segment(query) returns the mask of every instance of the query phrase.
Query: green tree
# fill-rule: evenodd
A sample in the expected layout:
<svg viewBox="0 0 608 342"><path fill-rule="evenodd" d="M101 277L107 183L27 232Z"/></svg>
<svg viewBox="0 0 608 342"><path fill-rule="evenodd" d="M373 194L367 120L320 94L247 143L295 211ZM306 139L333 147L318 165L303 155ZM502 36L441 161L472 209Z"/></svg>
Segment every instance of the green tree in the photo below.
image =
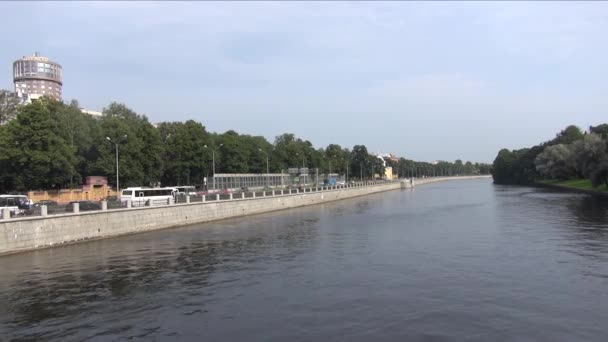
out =
<svg viewBox="0 0 608 342"><path fill-rule="evenodd" d="M53 116L49 110L42 101L34 101L33 103L20 108L16 118L3 127L0 134L0 145L4 147L0 156L0 166L2 170L0 183L4 191L58 188L62 187L69 183L70 174L76 174L74 167L76 163L73 152L61 136Z"/></svg>
<svg viewBox="0 0 608 342"><path fill-rule="evenodd" d="M556 144L558 145L549 146L544 149L543 152L538 155L535 160L536 169L540 174L550 178L565 180L576 176L576 169L571 161L573 160L572 150L569 147L569 145L561 144Z"/></svg>
<svg viewBox="0 0 608 342"><path fill-rule="evenodd" d="M597 126L590 126L589 131L591 133L600 135L602 138L603 139L607 139L608 137L608 124L601 124Z"/></svg>
<svg viewBox="0 0 608 342"><path fill-rule="evenodd" d="M116 173L115 160L115 146L107 138L114 142L119 142L119 162L120 184L122 188L130 186L153 186L159 184L162 173L162 155L163 149L159 131L149 123L147 117L136 113L123 104L112 103L103 111L104 115L99 122L100 127L99 134L95 139L95 149L93 153L93 159L89 168L92 174L108 176L110 184L116 184L113 177Z"/></svg>
<svg viewBox="0 0 608 342"><path fill-rule="evenodd" d="M574 125L570 125L563 130L559 133L558 133L554 139L548 142L548 145L565 144L570 144L578 140L582 139L584 135L581 129Z"/></svg>
<svg viewBox="0 0 608 342"><path fill-rule="evenodd" d="M507 184L513 182L513 167L516 161L516 157L513 152L507 149L501 149L498 154L493 163L492 171L492 175L495 183L502 184Z"/></svg>
<svg viewBox="0 0 608 342"><path fill-rule="evenodd" d="M478 171L473 164L469 161L467 161L464 166L464 174L467 175L471 175L475 173L475 171Z"/></svg>
<svg viewBox="0 0 608 342"><path fill-rule="evenodd" d="M577 144L574 148L576 155L576 161L578 170L586 177L591 180L592 185L596 187L602 184L608 185L608 151L607 142L600 137L602 136L595 134L589 134L584 137L582 144Z"/></svg>
<svg viewBox="0 0 608 342"><path fill-rule="evenodd" d="M373 174L373 172L377 173L381 172L381 161L377 158L369 154L365 145L355 145L352 150L350 158L351 164L350 170L352 171L352 175L353 177L362 179L371 178Z"/></svg>
<svg viewBox="0 0 608 342"><path fill-rule="evenodd" d="M16 93L11 92L7 90L0 90L0 126L8 122L16 117L21 101Z"/></svg>
<svg viewBox="0 0 608 342"><path fill-rule="evenodd" d="M73 155L75 164L72 166L76 173L70 174L70 187L74 187L82 184L84 175L90 175L89 170L89 159L92 155L92 151L95 143L95 137L99 137L99 126L97 120L90 116L81 112L75 99L69 106L50 98L46 98L45 105L55 110L50 111L54 118L59 134L66 142L69 145Z"/></svg>
<svg viewBox="0 0 608 342"><path fill-rule="evenodd" d="M216 153L216 172L221 173L247 173L249 170L248 164L249 152L243 142L238 133L232 130L230 130L221 135L219 140L222 146L219 149L219 155Z"/></svg>
<svg viewBox="0 0 608 342"><path fill-rule="evenodd" d="M326 149L322 150L324 164L321 168L323 171L323 173L328 173L330 172L329 168L331 163L331 172L334 173L344 174L348 157L345 153L344 149L340 145L334 144L329 144Z"/></svg>
<svg viewBox="0 0 608 342"><path fill-rule="evenodd" d="M322 158L322 154L315 150L311 142L296 138L294 134L288 133L275 137L274 148L276 158L282 169L306 167L313 168L320 166Z"/></svg>
<svg viewBox="0 0 608 342"><path fill-rule="evenodd" d="M204 177L208 175L208 166L211 160L208 156L208 151L204 146L210 143L209 135L202 124L191 120L184 123L178 122L162 123L158 125L159 134L164 147L162 155L163 165L163 173L161 177L161 183L164 185L182 185L203 184Z"/></svg>

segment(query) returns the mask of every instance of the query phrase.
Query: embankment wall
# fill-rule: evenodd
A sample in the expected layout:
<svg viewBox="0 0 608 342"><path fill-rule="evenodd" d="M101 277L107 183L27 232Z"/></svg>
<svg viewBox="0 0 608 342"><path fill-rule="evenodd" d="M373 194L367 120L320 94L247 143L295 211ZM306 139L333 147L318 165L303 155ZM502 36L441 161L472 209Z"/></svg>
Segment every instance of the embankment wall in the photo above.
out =
<svg viewBox="0 0 608 342"><path fill-rule="evenodd" d="M4 220L0 220L0 254L6 254L87 240L105 238L175 227L273 211L317 204L403 188L410 187L409 181L366 183L358 185L320 191L233 200L178 204L158 207L147 207L88 212L41 217L32 217ZM455 179L467 179L476 177L441 177L435 178L418 179L414 181L414 186L434 182Z"/></svg>

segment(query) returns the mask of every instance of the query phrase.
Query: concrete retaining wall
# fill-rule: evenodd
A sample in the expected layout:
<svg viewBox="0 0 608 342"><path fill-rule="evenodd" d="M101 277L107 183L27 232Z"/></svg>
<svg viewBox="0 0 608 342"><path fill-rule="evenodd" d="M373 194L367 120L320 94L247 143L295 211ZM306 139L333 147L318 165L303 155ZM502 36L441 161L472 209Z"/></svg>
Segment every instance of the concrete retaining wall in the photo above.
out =
<svg viewBox="0 0 608 342"><path fill-rule="evenodd" d="M90 212L41 217L20 218L0 221L0 254L12 253L86 240L104 238L174 227L260 213L322 203L407 187L410 181L373 184L332 190L267 197L262 197L200 203L190 203L159 207L149 207ZM450 179L461 179L466 177L450 178L431 178L415 180L416 185Z"/></svg>

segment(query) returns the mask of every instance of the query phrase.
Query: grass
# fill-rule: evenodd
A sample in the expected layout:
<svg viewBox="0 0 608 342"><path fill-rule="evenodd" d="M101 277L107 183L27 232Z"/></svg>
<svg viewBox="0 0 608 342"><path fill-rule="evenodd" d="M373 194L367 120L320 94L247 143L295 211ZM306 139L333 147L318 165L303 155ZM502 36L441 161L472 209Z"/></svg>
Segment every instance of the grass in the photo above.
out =
<svg viewBox="0 0 608 342"><path fill-rule="evenodd" d="M573 188L578 189L589 190L601 192L608 192L608 187L605 185L601 185L596 188L593 188L590 180L586 179L575 179L573 180L568 180L564 181L556 180L543 180L538 182L540 183L547 184L556 185Z"/></svg>

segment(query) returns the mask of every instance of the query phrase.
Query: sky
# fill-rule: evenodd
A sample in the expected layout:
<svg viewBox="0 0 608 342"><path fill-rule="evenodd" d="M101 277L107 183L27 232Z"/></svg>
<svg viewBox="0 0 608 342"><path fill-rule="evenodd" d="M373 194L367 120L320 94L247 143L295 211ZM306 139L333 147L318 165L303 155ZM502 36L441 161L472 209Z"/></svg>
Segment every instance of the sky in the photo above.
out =
<svg viewBox="0 0 608 342"><path fill-rule="evenodd" d="M82 107L99 111L113 101L122 102L139 113L147 115L151 122L197 120L212 132L223 132L232 129L240 133L265 136L269 141L286 132L311 141L316 148L333 143L346 147L364 143L370 152L392 153L405 158L426 161L458 159L491 163L500 148L517 149L549 140L570 123L583 128L608 121L608 2L271 2L0 2L0 71L0 89L12 89L12 61L37 51L64 66L63 100L77 99Z"/></svg>

